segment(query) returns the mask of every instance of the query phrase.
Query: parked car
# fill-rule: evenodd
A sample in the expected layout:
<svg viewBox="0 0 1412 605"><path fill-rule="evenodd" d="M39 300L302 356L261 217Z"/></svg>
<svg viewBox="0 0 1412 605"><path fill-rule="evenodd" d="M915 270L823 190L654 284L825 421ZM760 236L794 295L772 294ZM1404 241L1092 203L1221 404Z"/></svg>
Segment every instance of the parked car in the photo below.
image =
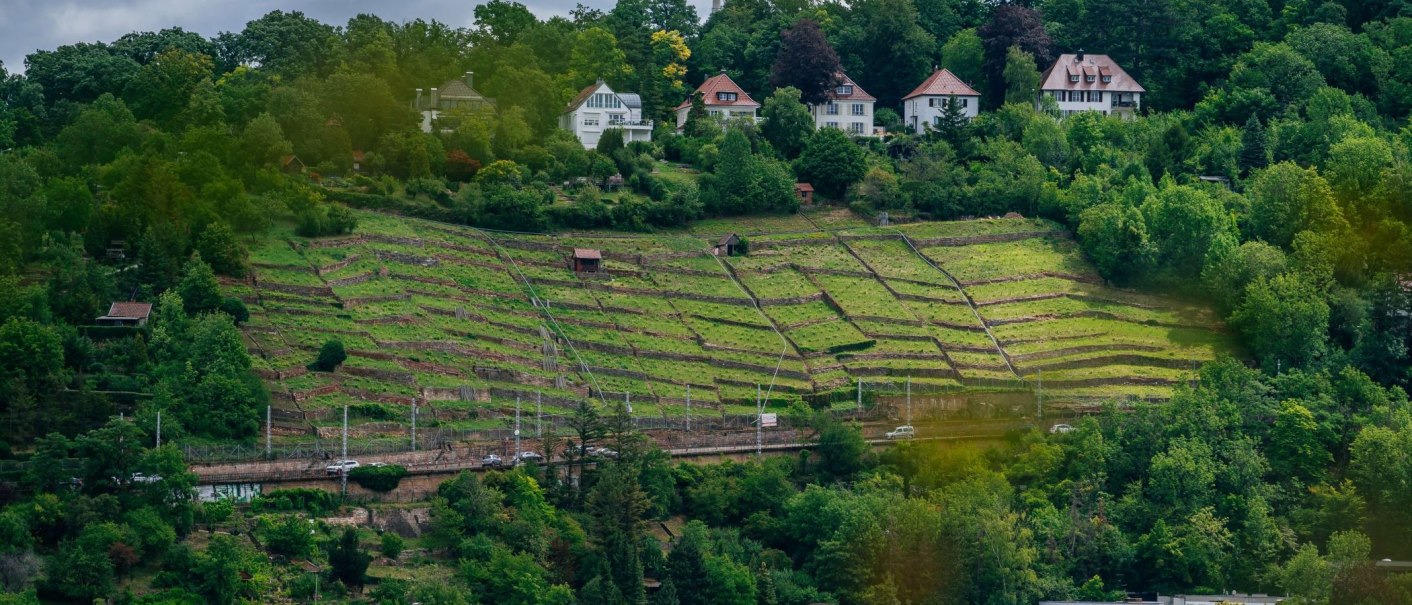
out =
<svg viewBox="0 0 1412 605"><path fill-rule="evenodd" d="M502 458L495 454L490 454L481 459L482 466L496 468L502 466L503 462Z"/></svg>
<svg viewBox="0 0 1412 605"><path fill-rule="evenodd" d="M541 454L531 451L523 451L516 454L514 458L517 464L527 462L533 462L538 463L543 462L544 458Z"/></svg>
<svg viewBox="0 0 1412 605"><path fill-rule="evenodd" d="M361 465L355 460L338 460L326 467L326 472L329 474L338 474L348 472Z"/></svg>
<svg viewBox="0 0 1412 605"><path fill-rule="evenodd" d="M143 484L160 482L163 478L158 475L148 475L141 473L134 473L131 477L130 481L133 483L145 483Z"/></svg>
<svg viewBox="0 0 1412 605"><path fill-rule="evenodd" d="M589 456L614 459L618 457L618 452L609 448L601 447L591 447L587 450Z"/></svg>
<svg viewBox="0 0 1412 605"><path fill-rule="evenodd" d="M1062 423L1053 425L1049 430L1051 434L1058 434L1067 433L1072 431L1075 429L1071 425Z"/></svg>
<svg viewBox="0 0 1412 605"><path fill-rule="evenodd" d="M886 433L886 438L890 440L907 439L913 439L915 436L915 430L913 426L909 425L905 425L897 427L893 430Z"/></svg>
<svg viewBox="0 0 1412 605"><path fill-rule="evenodd" d="M388 466L388 464L384 462L370 462L367 466L374 468L380 468Z"/></svg>

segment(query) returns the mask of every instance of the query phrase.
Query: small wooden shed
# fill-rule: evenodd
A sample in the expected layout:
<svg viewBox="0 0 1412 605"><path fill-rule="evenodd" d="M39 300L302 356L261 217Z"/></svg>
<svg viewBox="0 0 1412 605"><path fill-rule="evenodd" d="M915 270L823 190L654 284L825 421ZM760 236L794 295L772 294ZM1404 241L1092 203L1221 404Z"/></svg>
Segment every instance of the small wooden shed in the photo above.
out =
<svg viewBox="0 0 1412 605"><path fill-rule="evenodd" d="M734 256L742 252L741 239L737 234L732 233L722 236L713 249L713 253L718 256Z"/></svg>
<svg viewBox="0 0 1412 605"><path fill-rule="evenodd" d="M295 155L284 155L280 160L281 169L288 174L300 174L304 172L306 168L305 164Z"/></svg>
<svg viewBox="0 0 1412 605"><path fill-rule="evenodd" d="M596 249L575 248L573 252L573 270L577 273L596 273L600 272L602 256L600 251Z"/></svg>
<svg viewBox="0 0 1412 605"><path fill-rule="evenodd" d="M140 327L146 325L152 309L152 303L126 302L112 302L108 313L103 316L96 318L95 323L102 326L119 326Z"/></svg>
<svg viewBox="0 0 1412 605"><path fill-rule="evenodd" d="M799 200L800 204L805 206L812 205L813 199L814 189L811 183L802 182L795 185L795 192Z"/></svg>

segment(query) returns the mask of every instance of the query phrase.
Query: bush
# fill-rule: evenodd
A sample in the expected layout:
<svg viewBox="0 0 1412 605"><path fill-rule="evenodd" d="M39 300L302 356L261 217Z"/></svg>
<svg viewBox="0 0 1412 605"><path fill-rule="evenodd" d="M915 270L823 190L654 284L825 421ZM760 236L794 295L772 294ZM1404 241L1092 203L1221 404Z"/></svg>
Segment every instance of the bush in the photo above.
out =
<svg viewBox="0 0 1412 605"><path fill-rule="evenodd" d="M364 488L379 492L388 492L396 488L399 484L401 479L407 475L407 470L400 465L376 466L362 466L352 469L349 473L348 477Z"/></svg>
<svg viewBox="0 0 1412 605"><path fill-rule="evenodd" d="M302 511L314 516L321 516L336 509L340 503L340 497L335 493L313 488L290 488L275 490L255 498L251 504L252 512L278 511L282 512L295 511Z"/></svg>
<svg viewBox="0 0 1412 605"><path fill-rule="evenodd" d="M219 310L230 316L234 321L236 325L240 325L248 321L250 316L247 307L240 299L232 297L227 297L221 303Z"/></svg>
<svg viewBox="0 0 1412 605"><path fill-rule="evenodd" d="M381 538L381 551L384 556L390 559L397 559L403 550L404 542L400 536L392 532L385 532Z"/></svg>
<svg viewBox="0 0 1412 605"><path fill-rule="evenodd" d="M322 345L317 360L308 366L308 370L315 371L332 372L346 360L347 356L342 343L338 340L329 340Z"/></svg>

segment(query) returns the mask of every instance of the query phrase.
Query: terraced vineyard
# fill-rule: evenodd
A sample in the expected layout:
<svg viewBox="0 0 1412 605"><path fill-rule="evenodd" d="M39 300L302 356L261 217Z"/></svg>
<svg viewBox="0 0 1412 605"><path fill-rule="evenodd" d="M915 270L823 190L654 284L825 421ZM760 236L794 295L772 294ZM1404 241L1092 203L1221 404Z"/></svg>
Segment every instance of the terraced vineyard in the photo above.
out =
<svg viewBox="0 0 1412 605"><path fill-rule="evenodd" d="M255 277L226 287L252 307L246 338L283 414L312 424L324 436L334 435L338 407L353 406L360 438L375 439L403 421L414 398L442 429L503 429L517 396L528 409L557 413L583 399L628 400L639 417L679 418L688 413L710 415L753 413L757 385L766 385L775 404L807 394L853 391L854 381L899 382L910 377L914 391L1029 388L1042 379L1047 401L1057 404L1118 396L1165 397L1199 363L1229 351L1230 342L1209 310L1103 285L1064 231L1042 220L995 219L882 228L867 226L844 211L788 217L708 221L678 234L538 236L502 234L364 212L354 236L310 241L289 235L264 239L251 251ZM303 369L324 341L336 338L345 343L350 358L336 373L311 373ZM575 247L602 251L602 274L588 276L570 271L569 253ZM709 247L721 234L732 232L748 237L749 255L719 259Z"/></svg>

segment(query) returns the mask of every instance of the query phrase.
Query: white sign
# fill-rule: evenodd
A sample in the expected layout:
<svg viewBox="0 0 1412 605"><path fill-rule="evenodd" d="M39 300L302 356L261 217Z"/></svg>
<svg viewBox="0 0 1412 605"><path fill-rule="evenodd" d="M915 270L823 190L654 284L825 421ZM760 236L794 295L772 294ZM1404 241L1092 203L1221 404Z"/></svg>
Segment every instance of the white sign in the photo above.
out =
<svg viewBox="0 0 1412 605"><path fill-rule="evenodd" d="M763 428L777 427L777 414L773 413L760 414L760 421Z"/></svg>

